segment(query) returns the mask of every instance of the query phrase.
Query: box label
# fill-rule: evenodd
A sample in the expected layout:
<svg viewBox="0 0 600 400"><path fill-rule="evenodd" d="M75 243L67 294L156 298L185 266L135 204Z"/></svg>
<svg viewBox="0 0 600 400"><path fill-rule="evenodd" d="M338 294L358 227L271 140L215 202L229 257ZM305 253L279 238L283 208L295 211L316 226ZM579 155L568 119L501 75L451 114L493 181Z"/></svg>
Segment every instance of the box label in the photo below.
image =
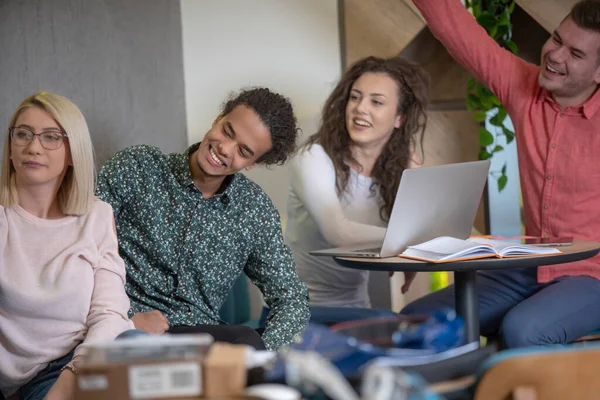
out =
<svg viewBox="0 0 600 400"><path fill-rule="evenodd" d="M107 390L109 385L107 377L104 375L90 375L88 376L78 376L78 382L79 388L84 391Z"/></svg>
<svg viewBox="0 0 600 400"><path fill-rule="evenodd" d="M200 365L196 362L181 362L177 363L161 364L128 367L129 384L129 394L132 399L165 397L168 396L199 396L202 392L202 378Z"/></svg>

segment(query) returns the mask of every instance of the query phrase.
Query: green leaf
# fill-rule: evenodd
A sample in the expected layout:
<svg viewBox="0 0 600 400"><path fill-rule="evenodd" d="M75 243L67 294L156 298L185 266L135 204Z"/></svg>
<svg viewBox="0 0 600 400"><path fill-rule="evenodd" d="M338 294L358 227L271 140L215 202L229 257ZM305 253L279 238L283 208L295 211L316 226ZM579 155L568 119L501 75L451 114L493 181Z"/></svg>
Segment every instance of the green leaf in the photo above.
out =
<svg viewBox="0 0 600 400"><path fill-rule="evenodd" d="M487 114L486 111L482 110L480 111L475 112L473 117L475 121L480 122L485 122L487 118Z"/></svg>
<svg viewBox="0 0 600 400"><path fill-rule="evenodd" d="M497 146L495 147L492 153L496 153L503 150L505 149L501 146L499 145L495 145Z"/></svg>
<svg viewBox="0 0 600 400"><path fill-rule="evenodd" d="M477 20L478 24L485 28L488 33L492 28L496 27L496 19L491 13L487 11L483 11L480 15L477 16Z"/></svg>
<svg viewBox="0 0 600 400"><path fill-rule="evenodd" d="M514 132L504 127L502 129L504 134L506 137L506 142L507 144L511 143L514 139Z"/></svg>
<svg viewBox="0 0 600 400"><path fill-rule="evenodd" d="M468 94L467 97L466 101L467 109L472 110L482 109L482 105L480 100L476 95L472 94Z"/></svg>
<svg viewBox="0 0 600 400"><path fill-rule="evenodd" d="M511 40L509 40L504 43L504 44L512 53L517 54L518 52L518 48L515 42Z"/></svg>
<svg viewBox="0 0 600 400"><path fill-rule="evenodd" d="M493 144L494 142L494 138L492 134L486 129L484 127L480 127L479 132L479 142L482 147L485 147Z"/></svg>
<svg viewBox="0 0 600 400"><path fill-rule="evenodd" d="M510 26L509 26L502 25L498 27L497 32L496 38L497 42L501 45L511 36L511 33Z"/></svg>
<svg viewBox="0 0 600 400"><path fill-rule="evenodd" d="M503 126L503 122L497 116L493 116L495 117L490 118L490 124L497 127L502 128Z"/></svg>
<svg viewBox="0 0 600 400"><path fill-rule="evenodd" d="M500 122L504 122L504 121L508 114L506 109L503 107L499 107L498 112L496 115L498 118Z"/></svg>
<svg viewBox="0 0 600 400"><path fill-rule="evenodd" d="M509 15L510 14L512 14L515 8L515 3L516 5L515 1L512 1L508 8Z"/></svg>
<svg viewBox="0 0 600 400"><path fill-rule="evenodd" d="M493 96L492 92L483 84L479 82L478 81L476 86L475 84L475 94L480 97L486 97Z"/></svg>
<svg viewBox="0 0 600 400"><path fill-rule="evenodd" d="M482 149L479 154L479 160L486 160L491 158L492 156L492 154L491 154L484 149Z"/></svg>
<svg viewBox="0 0 600 400"><path fill-rule="evenodd" d="M502 128L503 126L504 121L507 115L506 111L503 107L499 107L501 108L498 108L498 112L490 119L490 123L495 126L500 127Z"/></svg>
<svg viewBox="0 0 600 400"><path fill-rule="evenodd" d="M495 107L493 101L493 96L484 96L486 97L481 97L480 100L482 106L486 111Z"/></svg>
<svg viewBox="0 0 600 400"><path fill-rule="evenodd" d="M470 79L469 77L467 89L469 93L475 86L476 84L476 82L475 78L471 77Z"/></svg>
<svg viewBox="0 0 600 400"><path fill-rule="evenodd" d="M492 96L491 100L493 105L496 107L503 107L502 103L500 101L496 96Z"/></svg>
<svg viewBox="0 0 600 400"><path fill-rule="evenodd" d="M506 175L507 165L507 163L505 163L502 168L502 174L505 175Z"/></svg>
<svg viewBox="0 0 600 400"><path fill-rule="evenodd" d="M508 179L508 178L504 173L498 180L498 191L501 192L505 187L507 183Z"/></svg>
<svg viewBox="0 0 600 400"><path fill-rule="evenodd" d="M510 26L510 20L509 15L505 10L500 16L500 17L497 22L499 26Z"/></svg>

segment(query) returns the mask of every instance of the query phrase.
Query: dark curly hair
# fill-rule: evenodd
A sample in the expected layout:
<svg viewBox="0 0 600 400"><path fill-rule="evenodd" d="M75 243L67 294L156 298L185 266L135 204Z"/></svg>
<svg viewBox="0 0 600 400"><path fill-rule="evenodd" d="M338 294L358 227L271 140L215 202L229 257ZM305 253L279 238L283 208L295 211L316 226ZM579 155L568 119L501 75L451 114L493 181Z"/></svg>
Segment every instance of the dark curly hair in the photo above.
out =
<svg viewBox="0 0 600 400"><path fill-rule="evenodd" d="M399 96L397 113L404 117L402 125L395 129L375 162L371 175L373 182L370 192L374 194L378 188L381 201L380 216L385 222L389 219L402 173L409 166L411 149L416 149L418 142L422 146L427 117L426 111L429 99L429 75L417 65L405 59L398 57L386 59L371 56L355 62L343 75L323 107L320 129L309 138L305 146L309 148L312 144L320 144L332 161L335 169L337 194L341 197L348 183L350 172L349 163L358 163L351 154L351 141L346 124L346 107L352 87L355 81L368 72L386 74L397 83Z"/></svg>
<svg viewBox="0 0 600 400"><path fill-rule="evenodd" d="M296 140L298 133L297 120L294 114L292 106L289 100L285 97L266 88L251 88L243 90L238 95L233 95L224 103L223 108L222 115L227 115L239 105L244 105L252 109L259 117L271 134L272 148L258 159L257 163L268 165L283 165L287 160L296 151Z"/></svg>

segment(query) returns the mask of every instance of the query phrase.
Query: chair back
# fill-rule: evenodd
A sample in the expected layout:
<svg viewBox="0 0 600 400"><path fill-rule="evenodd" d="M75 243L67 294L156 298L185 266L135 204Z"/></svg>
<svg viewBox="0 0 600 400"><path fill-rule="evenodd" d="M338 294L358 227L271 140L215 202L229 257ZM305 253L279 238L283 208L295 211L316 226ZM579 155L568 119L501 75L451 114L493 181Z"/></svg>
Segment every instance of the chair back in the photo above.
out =
<svg viewBox="0 0 600 400"><path fill-rule="evenodd" d="M250 319L250 298L248 284L248 279L245 274L241 274L237 279L234 284L225 302L221 308L219 314L221 319L229 324L236 325L242 324L246 322Z"/></svg>
<svg viewBox="0 0 600 400"><path fill-rule="evenodd" d="M526 388L529 398L548 400L579 399L597 399L600 392L600 380L597 375L600 370L600 345L588 345L574 344L563 346L554 346L507 350L496 354L483 364L479 374L475 392L474 400L504 400L509 398L519 389Z"/></svg>

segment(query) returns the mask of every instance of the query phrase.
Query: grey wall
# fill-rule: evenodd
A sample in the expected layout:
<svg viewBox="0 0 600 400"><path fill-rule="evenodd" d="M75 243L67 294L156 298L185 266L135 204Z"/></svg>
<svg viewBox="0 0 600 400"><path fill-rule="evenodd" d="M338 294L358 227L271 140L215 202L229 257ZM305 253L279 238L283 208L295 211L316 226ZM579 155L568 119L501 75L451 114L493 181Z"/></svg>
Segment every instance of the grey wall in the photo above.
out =
<svg viewBox="0 0 600 400"><path fill-rule="evenodd" d="M101 163L118 150L130 145L144 143L155 145L167 152L184 150L187 143L180 12L179 1L165 0L0 0L0 132L5 133L11 115L20 101L29 95L41 90L49 90L68 97L80 107L86 117L95 146L97 163Z"/></svg>

